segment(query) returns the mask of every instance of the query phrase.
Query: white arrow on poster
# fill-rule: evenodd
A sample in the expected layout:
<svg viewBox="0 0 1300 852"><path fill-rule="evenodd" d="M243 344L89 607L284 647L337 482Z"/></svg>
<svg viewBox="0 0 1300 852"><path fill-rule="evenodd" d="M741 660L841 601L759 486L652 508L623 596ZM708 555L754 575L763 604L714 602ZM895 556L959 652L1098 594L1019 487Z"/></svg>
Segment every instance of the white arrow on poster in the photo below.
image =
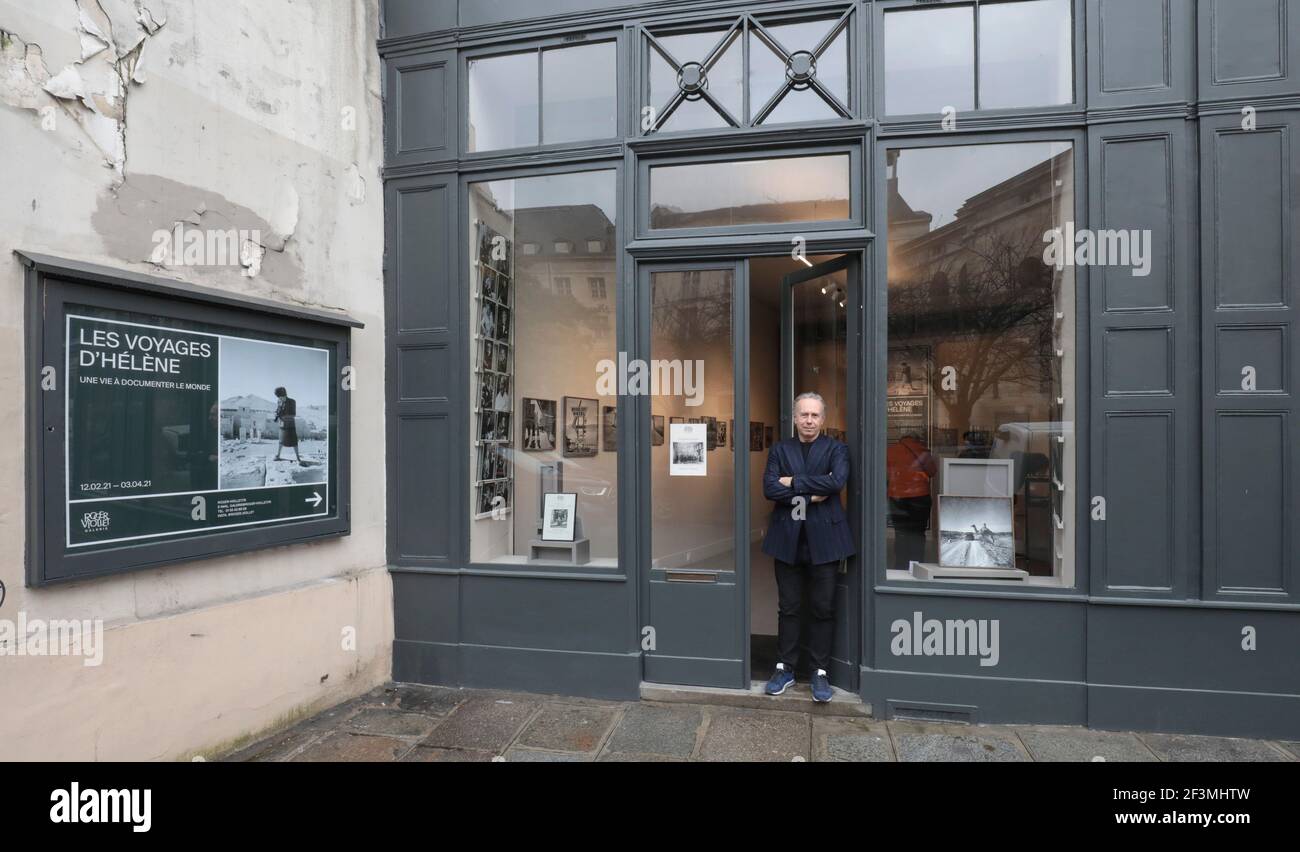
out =
<svg viewBox="0 0 1300 852"><path fill-rule="evenodd" d="M671 423L670 428L670 445L669 449L670 467L670 476L697 476L702 477L707 475L707 455L706 451L707 433L707 424L679 423Z"/></svg>

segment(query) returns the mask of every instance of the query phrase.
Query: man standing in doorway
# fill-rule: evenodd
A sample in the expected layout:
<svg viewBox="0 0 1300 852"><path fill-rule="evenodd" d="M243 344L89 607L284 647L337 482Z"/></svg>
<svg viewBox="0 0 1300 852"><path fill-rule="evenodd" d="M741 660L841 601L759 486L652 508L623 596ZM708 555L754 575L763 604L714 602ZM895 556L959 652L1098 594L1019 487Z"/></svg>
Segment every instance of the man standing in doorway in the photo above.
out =
<svg viewBox="0 0 1300 852"><path fill-rule="evenodd" d="M765 690L770 695L781 695L794 681L794 670L798 657L803 599L808 594L811 618L808 649L814 669L811 684L814 701L827 702L833 696L827 675L833 639L835 577L840 561L855 552L852 535L839 496L850 476L850 459L847 445L821 434L827 412L823 398L814 392L797 396L794 406L796 437L781 440L770 449L763 480L764 496L775 503L762 550L774 558L779 601L778 636L779 663Z"/></svg>

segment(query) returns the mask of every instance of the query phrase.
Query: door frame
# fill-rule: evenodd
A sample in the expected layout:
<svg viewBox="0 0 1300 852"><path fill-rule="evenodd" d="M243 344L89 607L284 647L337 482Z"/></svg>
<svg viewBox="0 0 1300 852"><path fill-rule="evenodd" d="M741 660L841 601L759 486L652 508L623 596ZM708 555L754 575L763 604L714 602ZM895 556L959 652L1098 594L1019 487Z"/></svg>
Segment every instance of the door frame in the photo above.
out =
<svg viewBox="0 0 1300 852"><path fill-rule="evenodd" d="M865 415L867 359L875 356L863 337L867 300L875 298L868 277L873 272L871 235L863 239L820 245L808 240L807 255L839 254L844 256L813 267L825 275L829 264L843 263L848 272L847 409L858 421L847 425L852 471L847 514L858 552L847 563L847 593L839 605L849 605L844 641L848 658L834 679L841 688L858 693L864 655L867 576L876 543L867 540L874 527L865 522L870 478L866 448L874 445L874 421ZM749 418L750 354L750 258L788 255L788 243L774 243L759 237L746 246L683 245L644 256L631 251L630 278L634 285L632 350L628 359L650 359L652 301L649 275L653 272L735 268L732 305L735 411ZM734 537L736 544L736 593L739 603L735 627L739 630L742 683L727 683L733 688L750 688L751 631L749 511L755 496L749 493L749 464L762 462L751 460L748 442L736 434ZM638 624L653 627L650 598L653 508L651 489L652 466L649 430L633 430L647 437L637 445L633 460L638 486L630 497L635 502L629 514L648 526L638 538L635 570ZM648 425L652 413L649 395L630 399L633 418ZM653 682L647 663L650 652L640 645L642 682ZM736 417L736 428L748 434L748 421ZM697 685L721 687L717 682ZM788 318L782 316L782 334Z"/></svg>

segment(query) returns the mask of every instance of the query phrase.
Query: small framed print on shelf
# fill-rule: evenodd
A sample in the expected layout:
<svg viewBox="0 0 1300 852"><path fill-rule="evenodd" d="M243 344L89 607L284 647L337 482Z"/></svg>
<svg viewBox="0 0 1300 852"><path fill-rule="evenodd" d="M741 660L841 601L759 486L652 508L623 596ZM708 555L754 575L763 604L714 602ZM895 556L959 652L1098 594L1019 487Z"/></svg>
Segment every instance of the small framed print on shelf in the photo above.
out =
<svg viewBox="0 0 1300 852"><path fill-rule="evenodd" d="M546 493L544 499L542 533L541 537L543 541L553 541L572 542L575 538L577 493Z"/></svg>

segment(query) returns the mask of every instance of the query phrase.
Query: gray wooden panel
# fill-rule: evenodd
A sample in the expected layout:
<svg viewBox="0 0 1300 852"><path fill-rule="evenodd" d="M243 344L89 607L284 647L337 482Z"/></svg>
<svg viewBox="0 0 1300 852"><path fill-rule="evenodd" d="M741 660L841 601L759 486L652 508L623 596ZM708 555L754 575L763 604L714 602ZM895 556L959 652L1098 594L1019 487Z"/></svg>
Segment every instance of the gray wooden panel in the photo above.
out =
<svg viewBox="0 0 1300 852"><path fill-rule="evenodd" d="M1094 445L1094 451L1105 471L1107 514L1103 526L1104 545L1098 554L1108 590L1119 589L1172 592L1174 585L1174 507L1179 504L1172 492L1176 476L1173 464L1176 452L1173 412L1128 413L1112 412L1105 418L1105 426Z"/></svg>
<svg viewBox="0 0 1300 852"><path fill-rule="evenodd" d="M1145 136L1139 135L1110 138L1099 134L1100 152L1102 220L1117 229L1147 231L1151 234L1149 269L1106 265L1096 270L1106 311L1172 309L1176 270L1173 261L1174 213L1173 200L1174 186L1172 138L1165 124L1159 132Z"/></svg>
<svg viewBox="0 0 1300 852"><path fill-rule="evenodd" d="M452 176L393 179L386 183L386 308L387 324L386 391L387 400L389 561L398 566L448 566L461 547L455 534L466 507L458 497L469 492L459 486L463 453L452 451L462 444L463 419L452 414L465 409L451 404L463 361L463 324L453 323L451 306L455 303L452 272L457 255L452 218L456 194Z"/></svg>
<svg viewBox="0 0 1300 852"><path fill-rule="evenodd" d="M463 617L462 643L553 650L628 652L634 648L634 632L628 622L630 586L628 582L594 582L586 580L564 580L541 577L511 577L466 575L462 580L461 609Z"/></svg>
<svg viewBox="0 0 1300 852"><path fill-rule="evenodd" d="M426 642L454 643L458 641L459 629L459 589L461 578L455 575L402 572L392 573L395 639Z"/></svg>
<svg viewBox="0 0 1300 852"><path fill-rule="evenodd" d="M1300 64L1300 0L1203 0L1199 5L1199 96L1201 100L1237 99L1300 93L1300 78L1296 75Z"/></svg>
<svg viewBox="0 0 1300 852"><path fill-rule="evenodd" d="M456 55L454 51L435 51L386 59L385 136L385 159L389 167L456 159L459 121Z"/></svg>
<svg viewBox="0 0 1300 852"><path fill-rule="evenodd" d="M1300 113L1292 111L1259 112L1257 130L1243 131L1239 115L1207 117L1201 120L1203 253L1202 369L1204 494L1202 503L1205 568L1202 593L1206 598L1300 601L1300 557L1296 555L1293 529L1299 510L1300 473L1294 451L1300 441L1294 392L1288 384L1300 365L1290 341L1299 290L1295 260L1300 250L1294 175L1300 174L1300 153L1294 140L1300 129ZM1242 388L1242 367L1256 368L1256 391Z"/></svg>
<svg viewBox="0 0 1300 852"><path fill-rule="evenodd" d="M1108 329L1104 335L1104 386L1107 396L1140 395L1160 395L1173 393L1173 329L1168 327Z"/></svg>
<svg viewBox="0 0 1300 852"><path fill-rule="evenodd" d="M383 0L382 12L383 18L383 37L388 38L397 38L422 34L456 28L457 21L458 0Z"/></svg>
<svg viewBox="0 0 1300 852"><path fill-rule="evenodd" d="M395 206L391 211L397 225L397 243L390 246L397 283L395 312L389 315L389 322L397 333L449 328L451 295L446 283L447 269L442 265L453 229L449 225L448 186L425 183L400 185L392 196Z"/></svg>
<svg viewBox="0 0 1300 852"><path fill-rule="evenodd" d="M1089 413L1091 493L1078 495L1086 506L1094 496L1106 499L1105 520L1089 520L1090 588L1097 596L1182 598L1197 572L1198 527L1191 522L1199 490L1196 310L1198 295L1195 273L1195 173L1191 143L1192 126L1182 120L1157 120L1091 127L1088 170L1091 226L1098 231L1136 231L1149 238L1150 275L1134 276L1129 266L1102 266L1089 269L1094 296L1090 301L1091 409Z"/></svg>
<svg viewBox="0 0 1300 852"><path fill-rule="evenodd" d="M1221 326L1217 327L1217 391L1220 395L1247 394L1252 393L1246 380L1248 368L1254 368L1254 393L1289 393L1289 385L1286 330L1285 325L1263 326Z"/></svg>
<svg viewBox="0 0 1300 852"><path fill-rule="evenodd" d="M1195 6L1193 0L1087 0L1088 107L1094 109L1189 101L1192 97L1195 44Z"/></svg>
<svg viewBox="0 0 1300 852"><path fill-rule="evenodd" d="M1292 465L1294 452L1287 442L1287 415L1283 413L1220 412L1216 418L1214 482L1216 537L1217 592L1254 591L1286 593L1286 564L1294 561L1290 539L1295 517L1287 514L1288 500L1286 474Z"/></svg>
<svg viewBox="0 0 1300 852"><path fill-rule="evenodd" d="M450 460L449 425L447 416L403 416L397 418L397 443L393 450L393 457L398 463L389 469L396 477L395 502L389 505L389 521L396 529L396 557L398 564L406 564L410 558L448 557L450 548L450 522L453 502L449 487L453 480L448 474Z"/></svg>
<svg viewBox="0 0 1300 852"><path fill-rule="evenodd" d="M1273 114L1260 116L1260 126L1255 131L1219 131L1213 136L1214 181L1211 186L1217 226L1214 233L1216 307L1281 306L1285 287L1284 197L1289 184L1284 153L1290 140L1286 129L1272 124Z"/></svg>

